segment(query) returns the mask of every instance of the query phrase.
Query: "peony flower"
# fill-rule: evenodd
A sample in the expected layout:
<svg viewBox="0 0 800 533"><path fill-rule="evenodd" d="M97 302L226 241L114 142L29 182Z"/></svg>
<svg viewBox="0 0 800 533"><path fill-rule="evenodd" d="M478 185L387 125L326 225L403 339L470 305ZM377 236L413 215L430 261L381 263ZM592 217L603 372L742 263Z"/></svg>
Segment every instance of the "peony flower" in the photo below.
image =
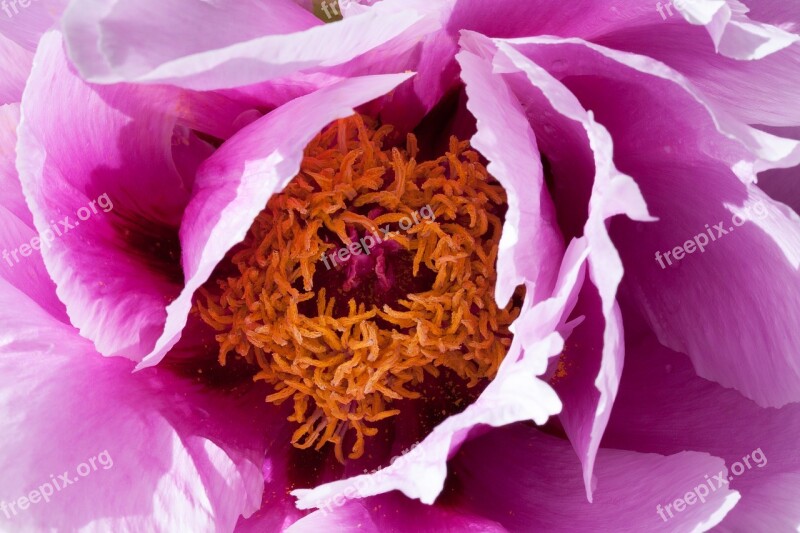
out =
<svg viewBox="0 0 800 533"><path fill-rule="evenodd" d="M0 59L7 74L0 83L0 178L3 182L0 286L3 452L0 517L3 530L308 531L400 531L793 530L798 528L800 367L797 361L798 196L793 181L800 158L798 11L769 0L723 1L569 3L465 0L322 2L42 0L10 3L8 21L0 11Z"/></svg>

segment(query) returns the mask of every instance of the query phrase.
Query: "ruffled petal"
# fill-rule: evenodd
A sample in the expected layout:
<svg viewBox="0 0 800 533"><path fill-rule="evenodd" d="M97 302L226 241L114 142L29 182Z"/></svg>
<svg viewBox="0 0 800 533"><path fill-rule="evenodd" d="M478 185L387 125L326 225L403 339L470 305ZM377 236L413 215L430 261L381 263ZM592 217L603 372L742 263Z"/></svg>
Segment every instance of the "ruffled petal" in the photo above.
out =
<svg viewBox="0 0 800 533"><path fill-rule="evenodd" d="M502 426L521 420L533 420L540 425L561 409L561 403L552 388L543 381L536 378L536 371L543 373L547 359L561 351L562 344L560 335L554 333L521 353L520 346L512 346L497 375L477 400L464 411L450 417L440 424L419 444L397 461L374 473L361 475L321 485L311 489L294 489L291 494L298 498L297 505L300 509L323 507L347 493L347 498L360 498L398 490L407 496L428 504L433 503L443 488L447 472L447 460L461 445L473 429L479 425ZM523 359L515 361L521 354Z"/></svg>
<svg viewBox="0 0 800 533"><path fill-rule="evenodd" d="M750 20L746 15L748 8L737 0L716 0L708 2L688 2L680 13L691 23L705 25L718 51L728 57L743 60L758 60L800 42L800 36L771 25Z"/></svg>
<svg viewBox="0 0 800 533"><path fill-rule="evenodd" d="M772 170L759 174L757 186L769 195L774 200L782 203L788 206L796 213L800 213L800 166L791 168ZM796 140L800 139L800 127L792 128L771 128L771 132L777 135L791 138Z"/></svg>
<svg viewBox="0 0 800 533"><path fill-rule="evenodd" d="M564 243L557 226L554 207L545 187L541 159L533 132L519 103L504 81L493 76L491 62L463 49L457 56L468 97L467 107L477 121L477 133L471 138L471 145L488 159L488 172L499 181L506 191L508 199L508 209L498 251L495 297L500 308L505 307L517 286L530 281L535 291L534 299L538 300L551 294L564 248Z"/></svg>
<svg viewBox="0 0 800 533"><path fill-rule="evenodd" d="M761 169L796 165L800 147L795 140L780 138L749 127L716 111L678 73L651 59L615 51L584 42L543 37L515 41L515 46L543 65L567 57L570 62L557 74L583 105L591 110L614 137L614 161L623 171L634 177L653 213L661 219L657 224L639 225L623 219L615 220L614 227L625 228L623 237L613 233L626 269L626 285L664 344L690 355L699 374L736 388L763 405L777 406L800 399L798 365L795 355L797 342L796 269L799 264L796 223L792 214L754 195L747 186ZM702 261L688 256L668 271L660 268L656 252L671 251L720 221L722 231L710 235L726 237L707 248ZM755 279L761 282L757 291L740 291L739 286L751 286ZM730 258L737 251L748 259L732 265ZM644 234L651 249L649 258L641 252ZM744 223L746 218L750 222L730 236L730 228ZM701 317L705 327L696 327ZM702 312L711 304L714 311ZM769 270L769 278L759 274Z"/></svg>
<svg viewBox="0 0 800 533"><path fill-rule="evenodd" d="M403 9L417 12L422 17L420 21L398 37L367 52L340 66L317 69L318 73L334 77L349 77L369 74L398 72L411 70L417 73L413 79L399 87L381 113L382 119L402 131L408 131L414 128L448 93L456 88L459 82L457 65L454 58L458 50L457 37L444 30L451 10L451 2L447 0L400 0ZM346 19L369 11L386 4L385 8L397 0L382 0L373 7L350 2L342 8Z"/></svg>
<svg viewBox="0 0 800 533"><path fill-rule="evenodd" d="M93 82L108 83L127 81L166 83L194 89L232 88L261 82L316 67L339 65L399 36L402 42L393 41L400 49L412 47L420 36L429 32L434 21L401 0L389 0L359 14L333 24L325 24L290 0L274 0L267 5L253 0L201 4L187 0L160 1L76 0L70 5L63 22L71 58L83 76ZM152 12L159 12L159 20L173 20L171 25L152 24Z"/></svg>
<svg viewBox="0 0 800 533"><path fill-rule="evenodd" d="M690 141L697 145L696 150L727 164L743 182L753 182L758 172L775 168L787 168L800 164L800 142L770 134L747 125L714 106L705 95L690 83L682 74L651 58L614 50L577 39L566 39L547 37L524 38L510 41L528 56L543 65L551 65L550 70L558 79L570 78L575 83L565 83L572 91L578 84L577 78L590 76L600 76L598 82L604 82L605 108L589 106L579 94L579 99L599 116L601 109L610 108L631 112L651 105L660 109L669 109L669 113L659 115L661 131L650 123L647 131L653 135L668 135L676 144L680 139L688 149L683 155L692 154ZM680 117L683 123L690 124L694 115L700 118L689 130L693 137L680 136L682 129L668 126L663 116ZM611 131L615 141L621 136L627 142L633 142L633 138L640 139L641 131L629 125L624 131ZM637 100L631 104L613 91L636 92ZM614 125L624 122L620 112L615 118ZM663 142L651 145L658 151L667 143ZM661 91L657 93L652 86L657 86Z"/></svg>
<svg viewBox="0 0 800 533"><path fill-rule="evenodd" d="M455 3L448 26L452 31L469 30L493 37L513 38L540 35L557 35L563 37L578 37L599 41L609 34L635 28L650 28L651 35L657 43L659 37L653 34L653 25L661 30L667 27L679 28L685 25L680 15L693 24L704 25L720 53L735 59L760 59L790 46L798 41L798 36L775 26L751 20L746 16L747 8L735 0L711 0L707 2L683 2L684 8L679 10L669 1L652 4L631 0L611 0L602 4L556 4L542 0L521 3L513 0L500 0L490 3L473 0L459 0Z"/></svg>
<svg viewBox="0 0 800 533"><path fill-rule="evenodd" d="M475 31L493 37L525 37L539 35L556 35L562 37L579 37L613 48L637 53L660 60L686 75L716 104L749 123L787 125L800 123L800 112L795 104L800 62L800 50L797 9L786 3L775 0L752 2L758 20L748 18L746 7L735 1L682 2L686 9L677 10L671 1L644 3L634 0L614 0L595 5L555 3L539 0L520 3L514 0L500 0L489 3L478 0L459 0L453 7L447 26L452 34L463 29Z"/></svg>
<svg viewBox="0 0 800 533"><path fill-rule="evenodd" d="M545 0L530 0L526 2L520 2L516 0L497 0L491 3L480 0L457 0L454 5L448 27L454 34L461 30L467 30L493 37L509 38L539 35L554 35L593 38L599 35L626 27L651 24L660 19L652 3L646 3L636 0L611 0L601 3L556 3Z"/></svg>
<svg viewBox="0 0 800 533"><path fill-rule="evenodd" d="M730 114L747 123L784 126L800 124L800 109L796 104L796 88L800 82L800 44L794 44L757 60L741 60L728 57L717 51L703 28L686 25L662 24L655 30L649 25L631 27L596 38L594 42L612 48L639 54L661 61L683 74L720 110Z"/></svg>
<svg viewBox="0 0 800 533"><path fill-rule="evenodd" d="M614 146L610 135L560 82L503 40L491 40L477 34L465 32L461 42L474 49L497 50L493 60L495 70L511 81L516 96L528 112L533 125L540 117L546 117L544 123L533 126L543 145L549 147L560 144L550 155L558 159L570 142L579 144L582 153L589 152L595 172L590 187L591 192L584 229L590 252L588 257L591 282L585 285L582 302L585 321L579 327L577 347L568 345L562 356L562 363L579 366L581 370L568 372L559 392L564 402L564 411L560 417L584 467L587 496L591 501L593 462L615 397L623 360L622 325L616 303L616 291L622 277L622 264L606 230L607 219L622 213L635 220L652 220L634 180L618 171L612 161ZM577 188L588 185L582 181L570 185L571 175L554 176L564 186ZM562 131L568 131L569 135L559 136Z"/></svg>

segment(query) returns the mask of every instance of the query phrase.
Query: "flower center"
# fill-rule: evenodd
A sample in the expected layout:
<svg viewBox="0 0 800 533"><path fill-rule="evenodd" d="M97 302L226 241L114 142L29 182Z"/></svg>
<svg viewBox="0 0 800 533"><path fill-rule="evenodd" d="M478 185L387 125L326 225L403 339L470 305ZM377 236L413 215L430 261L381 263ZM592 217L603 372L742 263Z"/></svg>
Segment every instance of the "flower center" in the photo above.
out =
<svg viewBox="0 0 800 533"><path fill-rule="evenodd" d="M292 438L293 445L303 449L333 443L337 459L344 463L345 438L353 460L364 454L365 438L377 434L376 422L399 414L392 402L421 397L417 390L425 377L437 378L442 368L450 369L471 387L494 376L512 341L508 327L519 314L518 297L503 310L494 301L495 267L506 199L503 188L493 180L466 142L451 138L449 151L439 159L418 163L416 138L409 134L405 148L383 148L392 127L376 125L372 119L356 115L328 126L307 146L300 172L281 193L274 195L252 225L245 240L230 256L240 275L217 281L218 288L201 288L204 303L198 301L197 310L204 321L219 331L219 362L224 366L231 352L254 366L254 380L265 380L276 390L265 399L278 405L291 398L294 408L289 420L299 425Z"/></svg>

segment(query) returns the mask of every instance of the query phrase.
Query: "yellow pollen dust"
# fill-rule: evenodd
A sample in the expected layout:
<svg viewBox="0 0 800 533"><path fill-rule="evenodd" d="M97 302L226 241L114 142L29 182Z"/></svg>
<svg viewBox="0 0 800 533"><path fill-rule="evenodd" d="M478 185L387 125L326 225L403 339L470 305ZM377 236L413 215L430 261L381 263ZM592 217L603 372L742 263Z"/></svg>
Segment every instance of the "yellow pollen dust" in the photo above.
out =
<svg viewBox="0 0 800 533"><path fill-rule="evenodd" d="M470 386L494 376L512 341L508 328L520 311L513 303L501 310L494 301L495 266L502 226L501 214L506 200L504 190L491 178L468 142L451 138L448 153L434 160L417 163L417 138L408 134L406 148L382 148L391 126L378 126L371 118L356 115L329 125L306 148L300 171L280 194L275 194L258 216L232 260L240 274L203 289L196 308L203 320L218 331L219 361L223 366L232 352L254 366L254 378L275 386L266 401L279 404L291 399L294 408L289 420L299 425L291 439L294 447L319 449L332 442L337 460L344 462L344 439L352 431L350 459L360 458L364 451L366 438L377 434L376 422L399 414L392 402L421 397L415 390L427 374L436 378L442 367L452 370ZM416 222L409 229L392 232L393 247L408 258L402 276L418 281L425 270L430 281L420 292L404 292L389 305L359 300L359 296L382 290L374 287L350 297L340 286L324 286L316 281L326 270L322 258L354 242L353 235L383 235L379 228L389 225L395 230L399 221L413 216ZM434 216L421 219L416 214L428 205Z"/></svg>

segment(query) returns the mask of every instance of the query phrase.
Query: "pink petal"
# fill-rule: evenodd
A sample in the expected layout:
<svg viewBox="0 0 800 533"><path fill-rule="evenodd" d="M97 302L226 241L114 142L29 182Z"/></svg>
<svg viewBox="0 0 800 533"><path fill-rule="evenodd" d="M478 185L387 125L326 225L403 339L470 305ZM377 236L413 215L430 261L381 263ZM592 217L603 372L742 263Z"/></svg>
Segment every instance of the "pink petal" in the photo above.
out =
<svg viewBox="0 0 800 533"><path fill-rule="evenodd" d="M758 187L765 192L774 200L782 203L786 205L796 213L800 213L800 166L791 168L771 170L758 175ZM800 127L792 128L764 128L772 133L797 140L800 139Z"/></svg>
<svg viewBox="0 0 800 533"><path fill-rule="evenodd" d="M517 77L513 86L519 99L524 102L531 116L557 117L561 129L580 130L560 139L556 127L546 123L537 127L543 144L549 146L561 139L588 139L588 146L593 154L595 170L585 232L590 247L589 272L597 294L587 293L585 297L599 299L587 308L593 311L586 322L580 326L580 338L587 334L579 348L566 349L582 371L573 372L567 383L559 392L564 394L565 409L561 418L584 467L587 496L591 500L593 463L615 396L623 361L622 328L615 298L622 275L621 262L606 230L606 220L621 213L638 220L651 220L638 189L632 179L615 168L612 161L613 143L607 130L597 123L566 88L542 68L501 40L490 41L473 33L465 33L463 40L488 49L496 45L499 50L494 59L495 69L509 77L518 72L524 74L527 84ZM599 354L593 349L600 344L603 348ZM560 176L563 181L571 176Z"/></svg>
<svg viewBox="0 0 800 533"><path fill-rule="evenodd" d="M739 207L746 198L745 187L734 175L735 171L748 182L754 169L795 165L799 154L796 141L772 137L712 111L680 76L647 59L578 43L561 47L554 43L536 50L535 56L545 62L571 51L581 66L568 74L594 76L590 88L573 76L568 85L611 131L616 143L615 158L620 166L637 178L649 206L663 221L647 229L648 242L658 250L670 249L702 230L705 224L731 217L723 214L725 202ZM751 260L752 247L743 248L741 239L763 234L752 225L707 252L705 263L684 261L679 271L665 272L641 254L641 233L634 224L619 221L619 225L628 228L625 245L619 246L632 280L638 278L636 295L663 342L691 355L700 374L734 387L767 406L798 400L798 368L794 360L794 299L784 292L785 283L775 283L768 314L774 316L775 302L783 300L788 313L779 313L779 320L769 328L760 327L756 321L741 321L764 303L764 291L759 291L758 303L743 300L744 293L731 293L737 273L751 282L753 278L744 271L760 271L757 262L770 260L769 270L780 272L781 254L790 265L797 265L797 246L789 220L776 214L773 223L758 224L774 237L760 239L765 251ZM741 310L736 314L709 314L703 328L697 328L697 310L714 301L715 309ZM717 255L734 248L749 256L745 269L731 268L730 254ZM735 341L731 328L741 332L743 328L752 328L746 342ZM692 172L705 174L700 182L691 174L675 171L692 160ZM717 269L708 267L714 257L720 258ZM645 115L647 127L630 127L641 122ZM686 143L687 137L703 141ZM716 273L727 272L724 281ZM651 95L658 86L657 100ZM737 316L735 327L729 318ZM694 193L700 186L703 194Z"/></svg>
<svg viewBox="0 0 800 533"><path fill-rule="evenodd" d="M571 60L559 74L569 88L613 135L615 164L635 178L652 212L662 219L657 225L637 225L619 218L615 223L626 229L624 241L616 239L635 299L664 344L690 354L700 375L738 389L761 404L777 406L800 399L800 368L795 359L796 310L794 290L800 248L791 215L764 203L765 219L753 222L707 251L703 261L684 261L667 273L652 259L656 251L670 250L705 230L704 225L727 220L748 199L745 183L752 181L759 170L797 165L800 147L796 140L779 138L747 126L713 109L679 74L652 60L578 41L543 37L515 41L517 47L543 65L568 56ZM755 278L762 281L759 291L737 291L739 284L751 284ZM747 261L731 265L730 251L746 251ZM641 252L644 232L650 249L650 258ZM702 313L709 304L728 313ZM765 328L759 315L777 317ZM753 273L771 271L769 279ZM605 199L621 198L617 194L600 196ZM705 327L696 327L700 317Z"/></svg>
<svg viewBox="0 0 800 533"><path fill-rule="evenodd" d="M458 70L454 57L458 50L456 38L444 29L451 9L450 2L443 0L399 0L382 0L373 7L349 2L343 9L346 19L375 9L401 4L403 9L420 13L421 20L401 35L367 52L340 66L318 69L322 73L332 76L349 77L368 74L397 72L413 70L417 75L408 83L401 86L392 96L390 105L381 112L382 119L403 131L411 130L439 103L446 94L458 86Z"/></svg>
<svg viewBox="0 0 800 533"><path fill-rule="evenodd" d="M611 0L601 3L557 3L546 0L530 0L526 2L520 2L516 0L497 0L493 2L485 2L481 0L458 0L454 6L452 15L448 26L455 31L462 30L469 30L489 36L506 38L545 35L578 36L590 38L627 27L650 24L661 20L656 11L653 3L645 3L635 0Z"/></svg>
<svg viewBox="0 0 800 533"><path fill-rule="evenodd" d="M471 138L471 145L490 161L487 169L503 186L507 193L508 205L497 261L497 283L495 297L499 306L505 307L517 286L529 281L536 290L534 298L538 300L551 294L564 246L555 218L554 207L545 187L540 156L533 132L517 99L504 82L493 75L491 61L464 50L457 55L469 99L466 105L477 121L477 133Z"/></svg>
<svg viewBox="0 0 800 533"><path fill-rule="evenodd" d="M707 34L701 28L684 25L665 24L656 31L650 26L631 27L623 31L607 34L593 41L608 47L644 55L665 63L685 76L719 109L731 114L745 122L753 124L791 125L800 123L800 109L796 104L796 88L800 80L800 43L794 44L758 60L740 60L724 56L715 49Z"/></svg>
<svg viewBox="0 0 800 533"><path fill-rule="evenodd" d="M660 195L664 200L651 202L655 213L672 211L673 215L647 230L651 240L649 256L642 253L639 228L621 223L615 236L630 273L626 288L636 294L638 306L645 314L663 343L690 356L699 375L737 389L763 406L780 406L799 399L800 368L796 356L798 333L795 327L798 319L796 302L800 294L797 278L800 248L797 216L774 205L761 191L736 187L725 191L723 177L707 172L704 178L709 187L717 186L717 192L676 207L681 198L665 199L655 183L643 187L647 195ZM695 235L707 235L704 223L723 221L724 239L709 243L701 258L687 255L670 267L662 254L693 240ZM750 221L732 233L732 214L745 201L749 213L758 213L765 218ZM671 174L670 169L660 168L656 174L650 166L650 175L657 179ZM652 256L657 251L662 255L663 270ZM699 313L703 313L703 328L697 327ZM770 317L766 326L761 317ZM725 314L711 310L726 309Z"/></svg>
<svg viewBox="0 0 800 533"><path fill-rule="evenodd" d="M3 192L0 202L0 247L4 251L0 260L0 276L16 288L24 293L60 321L67 322L67 316L63 303L59 301L55 291L56 287L46 270L39 251L33 248L33 238L37 237L31 214L25 202L18 176L14 163L15 159L16 131L19 119L19 105L14 104L0 106L0 188ZM25 244L28 255L22 255L19 248Z"/></svg>
<svg viewBox="0 0 800 533"><path fill-rule="evenodd" d="M15 103L20 101L25 83L32 66L33 53L22 47L0 34L0 69L4 73L0 81L0 105L8 103Z"/></svg>
<svg viewBox="0 0 800 533"><path fill-rule="evenodd" d="M736 0L726 0L716 2L700 3L692 2L686 3L682 15L693 24L704 24L709 32L718 51L728 57L743 60L761 59L800 42L800 36L796 35L774 26L753 21L746 16L747 8Z"/></svg>
<svg viewBox="0 0 800 533"><path fill-rule="evenodd" d="M536 37L511 41L525 54L543 65L551 65L552 74L560 80L568 76L583 76L600 75L604 79L637 85L640 92L656 83L661 91L657 97L641 94L640 99L648 98L658 102L659 107L673 106L688 106L702 118L702 128L695 126L689 131L699 130L709 138L703 140L717 158L729 164L733 171L745 182L755 181L755 173L768 169L792 167L800 163L800 143L773 135L746 125L716 107L680 73L650 58L610 49L577 39L564 39L548 37ZM609 106L620 107L627 103L616 96L605 101ZM676 107L669 115L681 116L687 122L690 114ZM629 127L624 133L628 136L640 134ZM672 137L677 139L677 128L669 128ZM644 102L637 102L635 109L649 105ZM605 92L610 95L614 88L608 87ZM651 127L647 130L652 133L656 130ZM613 132L615 140L620 133Z"/></svg>
<svg viewBox="0 0 800 533"><path fill-rule="evenodd" d="M325 24L289 0L275 0L266 5L255 0L229 0L215 4L181 0L114 1L110 0L77 0L71 4L63 22L70 55L82 75L93 82L106 83L129 81L170 84L197 89L230 88L261 82L315 67L342 64L400 35L410 46L420 36L428 32L434 21L425 19L422 13L397 0L382 2L361 14L333 24ZM172 20L169 26L151 23L153 12L159 12L159 20Z"/></svg>
<svg viewBox="0 0 800 533"><path fill-rule="evenodd" d="M55 25L69 0L21 0L13 1L9 0L4 4L0 3L0 36L8 38L27 50L34 51L41 36L49 29Z"/></svg>
<svg viewBox="0 0 800 533"><path fill-rule="evenodd" d="M258 454L246 449L255 442L241 430L245 411L229 399L198 394L191 384L161 371L131 374L133 363L122 358L103 358L74 329L53 319L17 290L0 279L0 320L8 328L0 352L0 373L7 382L0 394L0 406L6 415L0 421L0 431L11 438L2 439L0 454L3 477L0 492L2 529L19 531L60 529L133 530L231 530L240 514L251 514L257 508L264 482L256 462ZM205 436L223 433L242 447L231 447ZM59 481L58 491L53 483L64 473L71 482ZM30 508L18 499L30 496Z"/></svg>

